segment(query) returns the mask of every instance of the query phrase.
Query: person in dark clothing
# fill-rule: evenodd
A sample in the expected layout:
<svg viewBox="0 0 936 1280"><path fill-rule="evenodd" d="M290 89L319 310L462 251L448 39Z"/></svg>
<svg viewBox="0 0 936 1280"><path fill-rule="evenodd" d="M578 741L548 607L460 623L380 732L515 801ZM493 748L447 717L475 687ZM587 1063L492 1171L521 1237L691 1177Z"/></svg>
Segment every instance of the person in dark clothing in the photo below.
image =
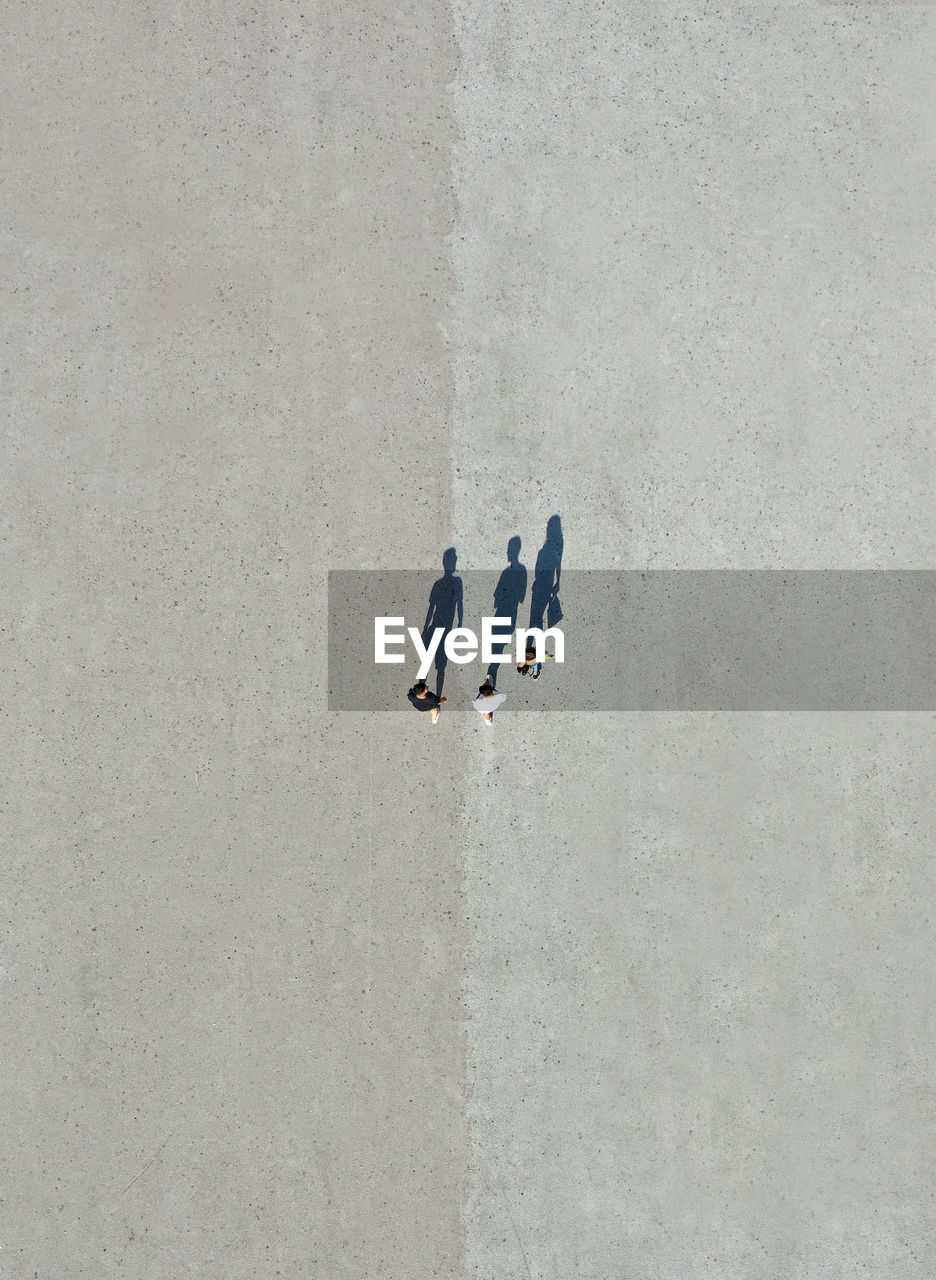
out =
<svg viewBox="0 0 936 1280"><path fill-rule="evenodd" d="M422 712L430 712L432 725L437 724L440 706L446 699L429 690L425 681L418 681L408 693L408 699L416 710Z"/></svg>

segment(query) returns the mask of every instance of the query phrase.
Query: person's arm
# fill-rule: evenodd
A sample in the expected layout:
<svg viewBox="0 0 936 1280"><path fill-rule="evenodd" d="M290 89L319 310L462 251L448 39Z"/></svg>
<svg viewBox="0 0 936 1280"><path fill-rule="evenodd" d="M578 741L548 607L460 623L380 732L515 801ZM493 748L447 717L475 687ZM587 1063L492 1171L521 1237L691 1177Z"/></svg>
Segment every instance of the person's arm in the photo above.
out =
<svg viewBox="0 0 936 1280"><path fill-rule="evenodd" d="M458 621L458 626L463 627L463 586L462 581L459 577L458 581L456 602Z"/></svg>

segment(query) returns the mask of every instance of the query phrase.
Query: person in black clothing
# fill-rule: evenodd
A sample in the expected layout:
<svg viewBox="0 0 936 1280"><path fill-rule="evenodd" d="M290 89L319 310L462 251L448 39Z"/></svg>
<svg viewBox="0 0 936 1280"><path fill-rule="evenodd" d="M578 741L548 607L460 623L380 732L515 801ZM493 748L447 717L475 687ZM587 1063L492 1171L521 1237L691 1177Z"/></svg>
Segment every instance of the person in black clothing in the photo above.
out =
<svg viewBox="0 0 936 1280"><path fill-rule="evenodd" d="M430 711L431 715L431 721L433 725L437 723L439 715L439 708L447 699L429 690L425 681L418 681L408 693L408 699L416 710L422 712Z"/></svg>

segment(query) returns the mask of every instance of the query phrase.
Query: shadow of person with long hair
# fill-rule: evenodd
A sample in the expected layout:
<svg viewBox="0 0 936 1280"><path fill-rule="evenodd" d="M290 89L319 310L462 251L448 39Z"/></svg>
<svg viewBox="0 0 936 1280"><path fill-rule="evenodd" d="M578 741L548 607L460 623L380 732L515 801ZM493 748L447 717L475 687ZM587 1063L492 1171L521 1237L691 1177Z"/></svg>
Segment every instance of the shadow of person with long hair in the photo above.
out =
<svg viewBox="0 0 936 1280"><path fill-rule="evenodd" d="M529 627L544 629L557 625L563 615L558 596L560 586L561 566L563 551L563 537L560 516L556 513L548 519L545 540L537 556L532 589Z"/></svg>
<svg viewBox="0 0 936 1280"><path fill-rule="evenodd" d="M507 552L508 564L500 575L494 594L494 615L499 618L509 618L511 623L511 635L516 628L520 606L525 598L527 587L527 569L519 560L519 556L522 544L519 536L514 536L508 541ZM490 664L488 670L488 675L495 684L500 661L510 661L509 645L507 652L502 653L501 659Z"/></svg>
<svg viewBox="0 0 936 1280"><path fill-rule="evenodd" d="M455 574L457 559L455 548L450 547L443 554L443 576L436 580L431 590L425 622L422 631L423 646L427 646L435 628L442 628L444 633L435 654L436 692L440 697L443 689L447 660L444 647L445 636L452 629L457 616L457 626L461 627L463 623L463 580Z"/></svg>

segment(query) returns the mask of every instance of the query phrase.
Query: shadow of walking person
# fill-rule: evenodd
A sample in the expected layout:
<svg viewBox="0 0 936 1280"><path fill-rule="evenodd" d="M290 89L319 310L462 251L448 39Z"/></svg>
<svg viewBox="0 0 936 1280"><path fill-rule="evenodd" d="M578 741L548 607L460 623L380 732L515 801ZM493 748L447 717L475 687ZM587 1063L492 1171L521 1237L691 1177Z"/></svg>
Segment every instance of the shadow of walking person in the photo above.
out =
<svg viewBox="0 0 936 1280"><path fill-rule="evenodd" d="M529 626L544 629L557 625L563 616L558 597L563 549L563 537L560 516L554 513L548 520L545 541L537 556L534 573Z"/></svg>
<svg viewBox="0 0 936 1280"><path fill-rule="evenodd" d="M519 560L521 540L517 535L508 541L507 552L508 564L500 575L494 594L494 615L499 618L509 618L511 623L511 633L516 629L520 606L525 598L527 587L527 569ZM510 661L510 646L502 654L501 659L490 664L488 668L488 676L495 684L500 661Z"/></svg>
<svg viewBox="0 0 936 1280"><path fill-rule="evenodd" d="M445 636L453 627L457 615L457 624L460 628L463 623L463 588L462 579L455 575L457 556L454 548L448 548L443 555L443 576L436 580L431 590L425 623L422 632L422 643L427 646L435 628L442 628L444 633L435 654L436 694L441 696L443 687L447 662L444 646Z"/></svg>

